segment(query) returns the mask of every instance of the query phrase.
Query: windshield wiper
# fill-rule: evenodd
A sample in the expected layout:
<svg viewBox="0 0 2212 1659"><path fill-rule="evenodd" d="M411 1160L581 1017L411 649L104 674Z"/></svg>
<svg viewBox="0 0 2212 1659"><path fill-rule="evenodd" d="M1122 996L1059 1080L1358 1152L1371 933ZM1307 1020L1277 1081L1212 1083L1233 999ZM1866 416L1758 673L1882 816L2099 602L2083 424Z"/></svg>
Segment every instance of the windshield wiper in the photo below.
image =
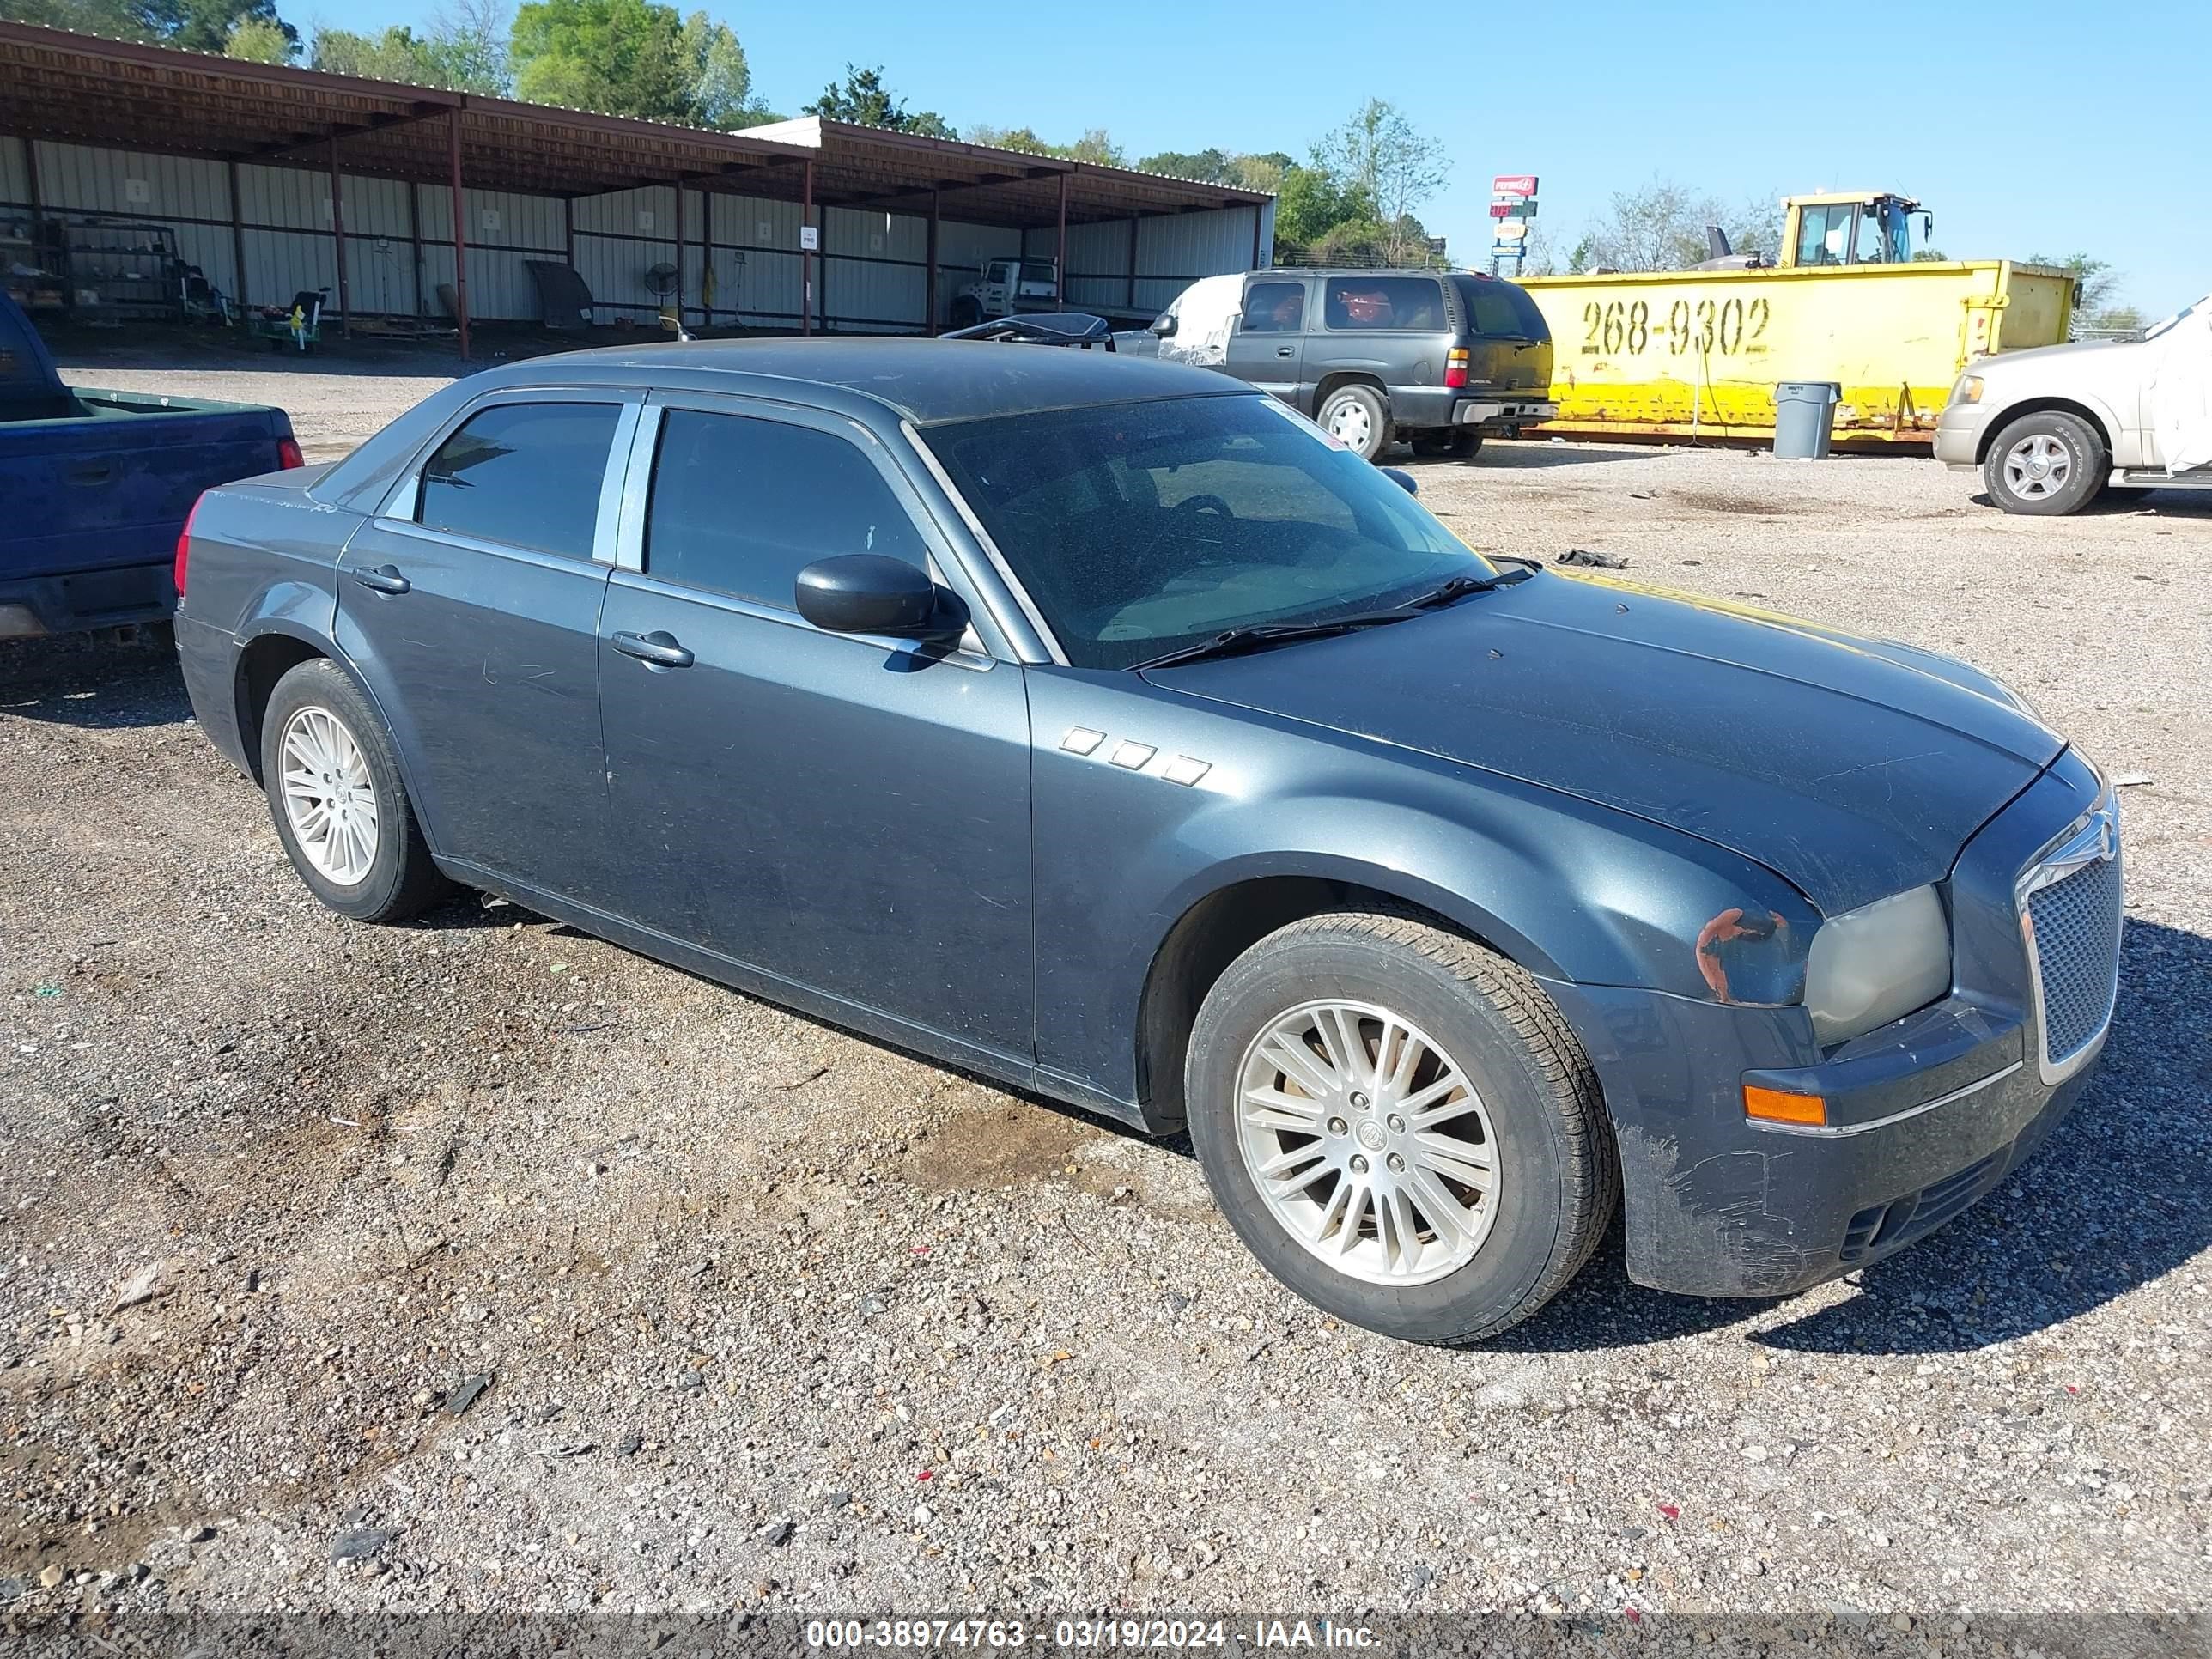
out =
<svg viewBox="0 0 2212 1659"><path fill-rule="evenodd" d="M1421 611L1446 605L1467 596L1526 580L1542 568L1533 562L1514 561L1526 567L1482 577L1455 576L1440 585L1384 610L1355 613L1304 623L1258 624L1235 628L1128 665L1133 672L1262 648L1279 643L1333 635L1412 619Z"/></svg>
<svg viewBox="0 0 2212 1659"><path fill-rule="evenodd" d="M1133 672L1265 647L1277 643L1333 635L1412 619L1414 611L1395 608L1385 611L1358 613L1305 623L1263 624L1237 627L1128 665Z"/></svg>

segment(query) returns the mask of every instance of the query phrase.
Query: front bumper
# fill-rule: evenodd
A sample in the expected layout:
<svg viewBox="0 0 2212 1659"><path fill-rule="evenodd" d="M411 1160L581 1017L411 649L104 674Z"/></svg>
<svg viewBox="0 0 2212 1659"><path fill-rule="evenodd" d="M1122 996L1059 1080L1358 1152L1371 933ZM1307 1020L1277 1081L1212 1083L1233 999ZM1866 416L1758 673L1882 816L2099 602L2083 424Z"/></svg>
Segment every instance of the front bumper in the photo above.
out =
<svg viewBox="0 0 2212 1659"><path fill-rule="evenodd" d="M1924 1237L1997 1187L2075 1107L2089 1082L2110 1019L2057 1072L2043 1065L2042 1008L2014 897L2020 877L2098 798L2098 780L2087 764L2069 752L1967 845L1949 881L1957 984L1949 998L1822 1055L1802 1009L1732 1006L1632 989L1548 984L1599 1072L1620 1152L1629 1276L1656 1289L1710 1296L1784 1296L1872 1262ZM1747 1119L1741 1090L1747 1082L1824 1097L1829 1127L1800 1130Z"/></svg>
<svg viewBox="0 0 2212 1659"><path fill-rule="evenodd" d="M1933 456L1952 471L1970 471L1978 467L1980 441L1993 410L1988 403L1965 404L1951 403L1942 411L1934 432Z"/></svg>

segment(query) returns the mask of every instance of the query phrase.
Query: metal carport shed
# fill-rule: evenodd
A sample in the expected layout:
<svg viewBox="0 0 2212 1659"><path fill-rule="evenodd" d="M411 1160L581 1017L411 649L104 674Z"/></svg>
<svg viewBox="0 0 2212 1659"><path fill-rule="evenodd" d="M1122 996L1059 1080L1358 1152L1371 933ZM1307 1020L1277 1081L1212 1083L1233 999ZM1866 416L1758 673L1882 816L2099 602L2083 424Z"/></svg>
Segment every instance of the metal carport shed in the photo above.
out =
<svg viewBox="0 0 2212 1659"><path fill-rule="evenodd" d="M678 267L676 306L689 325L785 331L919 332L942 326L957 289L988 258L1018 254L1058 258L1069 305L1137 313L1158 310L1196 277L1259 266L1272 247L1273 199L1261 193L810 118L729 134L137 45L0 21L0 221L104 214L173 226L181 257L243 304L283 304L299 289L330 289L342 324L357 316L442 317L440 286L449 286L464 356L471 320L532 320L540 314L530 262L566 262L589 286L597 320L653 317L671 303L646 285L653 266Z"/></svg>

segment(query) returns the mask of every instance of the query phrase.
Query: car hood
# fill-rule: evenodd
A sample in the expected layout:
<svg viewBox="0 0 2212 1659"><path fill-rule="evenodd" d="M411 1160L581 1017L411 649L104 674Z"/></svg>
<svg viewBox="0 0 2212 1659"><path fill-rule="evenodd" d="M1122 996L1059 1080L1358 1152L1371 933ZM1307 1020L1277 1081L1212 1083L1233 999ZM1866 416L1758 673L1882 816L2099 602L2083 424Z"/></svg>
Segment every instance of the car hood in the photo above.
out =
<svg viewBox="0 0 2212 1659"><path fill-rule="evenodd" d="M2011 374L2014 370L2059 360L2080 363L2103 356L2130 350L2146 343L2139 339L2119 339L2073 342L2002 352L1971 362L1964 372L1985 377Z"/></svg>
<svg viewBox="0 0 2212 1659"><path fill-rule="evenodd" d="M1236 657L1146 672L1162 687L1403 747L1581 797L1706 839L1769 866L1831 915L1944 877L1969 836L2063 751L2064 742L2022 710L1996 682L1950 659L1753 610L1620 582L1544 574L1413 621Z"/></svg>

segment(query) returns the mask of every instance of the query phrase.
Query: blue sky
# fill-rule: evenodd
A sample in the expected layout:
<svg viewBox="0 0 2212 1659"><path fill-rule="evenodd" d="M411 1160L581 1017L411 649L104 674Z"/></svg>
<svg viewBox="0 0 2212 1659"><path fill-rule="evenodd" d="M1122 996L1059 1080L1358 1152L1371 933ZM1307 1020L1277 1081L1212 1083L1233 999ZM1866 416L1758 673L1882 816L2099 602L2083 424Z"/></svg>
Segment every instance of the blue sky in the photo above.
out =
<svg viewBox="0 0 2212 1659"><path fill-rule="evenodd" d="M1948 0L1856 0L1849 6L1711 3L1376 6L1342 0L1247 0L1234 5L1125 0L1092 10L949 7L902 0L842 0L810 6L675 0L686 11L701 3L731 24L747 49L758 94L788 113L853 62L878 64L910 106L935 108L957 125L1028 125L1057 141L1103 125L1133 158L1166 149L1281 149L1297 155L1368 94L1390 99L1448 148L1453 184L1421 214L1464 260L1486 246L1488 182L1494 172L1539 173L1543 225L1563 249L1615 191L1662 175L1729 202L1819 188L1903 190L1935 211L1936 246L1960 258L2089 252L2119 269L2123 299L2157 314L2212 289L2212 99L2205 95L2212 35L2203 0L2155 0L2087 6L2025 0L1998 11ZM305 21L357 28L422 21L436 0L320 0Z"/></svg>

